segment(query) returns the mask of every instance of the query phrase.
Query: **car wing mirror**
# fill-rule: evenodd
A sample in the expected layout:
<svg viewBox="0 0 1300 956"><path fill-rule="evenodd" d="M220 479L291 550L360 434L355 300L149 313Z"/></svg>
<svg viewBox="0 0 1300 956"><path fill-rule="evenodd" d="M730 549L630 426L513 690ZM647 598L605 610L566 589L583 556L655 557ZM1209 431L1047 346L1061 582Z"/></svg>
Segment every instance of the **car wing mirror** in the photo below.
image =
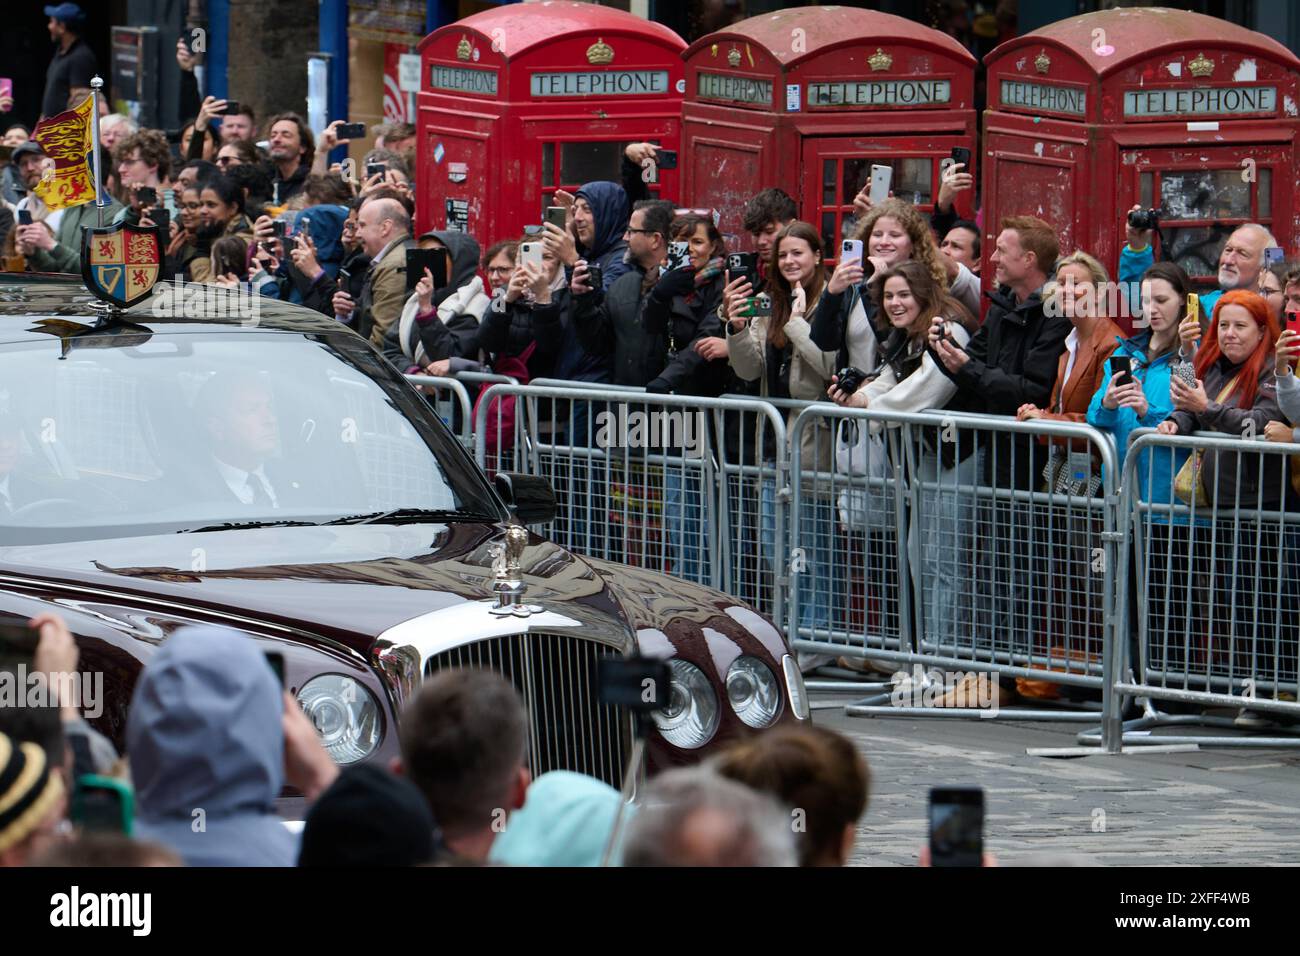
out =
<svg viewBox="0 0 1300 956"><path fill-rule="evenodd" d="M523 525L547 524L556 518L557 506L554 492L549 481L544 478L524 474L503 472L496 475L494 481L496 490L516 520Z"/></svg>

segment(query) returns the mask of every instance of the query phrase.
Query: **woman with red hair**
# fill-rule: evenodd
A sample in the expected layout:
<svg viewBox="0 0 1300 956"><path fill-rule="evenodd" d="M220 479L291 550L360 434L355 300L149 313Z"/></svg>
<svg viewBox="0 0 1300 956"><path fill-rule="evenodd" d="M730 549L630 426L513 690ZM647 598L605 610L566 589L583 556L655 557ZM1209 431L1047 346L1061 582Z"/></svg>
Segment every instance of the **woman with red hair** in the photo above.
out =
<svg viewBox="0 0 1300 956"><path fill-rule="evenodd" d="M1157 427L1160 433L1188 435L1195 431L1211 431L1248 439L1264 435L1268 422L1286 420L1278 405L1274 365L1270 358L1280 330L1266 299L1253 292L1235 290L1222 295L1216 304L1206 337L1195 356L1196 387L1191 387L1174 375L1171 380L1171 397L1175 411ZM1249 455L1240 459L1236 452L1213 452L1203 455L1200 482L1210 502L1225 507L1276 509L1285 498L1286 484L1283 473L1284 456Z"/></svg>
<svg viewBox="0 0 1300 956"><path fill-rule="evenodd" d="M1295 598L1290 587L1278 594L1279 575L1285 575L1279 519L1272 514L1285 507L1288 488L1285 455L1207 450L1202 456L1200 484L1205 493L1193 507L1198 519L1189 530L1193 566L1211 574L1210 602L1201 613L1207 626L1203 640L1187 634L1182 654L1185 668L1199 680L1252 678L1260 698L1276 698L1277 680L1295 686L1295 627L1280 623L1295 620ZM1175 410L1157 429L1164 434L1189 434L1194 431L1219 432L1238 438L1264 437L1268 423L1284 419L1278 403L1272 352L1280 330L1268 301L1254 292L1235 290L1221 295L1195 360L1196 384L1190 387L1176 375L1171 379L1171 396ZM1243 711L1238 720L1242 726L1257 726L1260 719ZM1212 527L1203 526L1208 516Z"/></svg>

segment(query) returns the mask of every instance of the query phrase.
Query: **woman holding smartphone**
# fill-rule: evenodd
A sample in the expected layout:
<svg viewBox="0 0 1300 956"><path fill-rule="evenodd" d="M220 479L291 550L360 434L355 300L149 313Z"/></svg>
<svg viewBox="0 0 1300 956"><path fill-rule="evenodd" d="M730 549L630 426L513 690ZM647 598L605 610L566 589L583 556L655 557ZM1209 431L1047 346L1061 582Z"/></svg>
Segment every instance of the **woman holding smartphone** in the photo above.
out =
<svg viewBox="0 0 1300 956"><path fill-rule="evenodd" d="M1088 407L1086 422L1114 436L1118 471L1123 475L1131 433L1138 428L1155 428L1173 412L1172 380L1180 366L1179 351L1186 343L1180 331L1200 328L1197 316L1187 314L1192 284L1186 272L1174 262L1159 262L1147 268L1140 280L1141 321L1146 326L1130 338L1122 339L1104 366L1101 382ZM1130 582L1148 582L1130 589L1130 621L1135 635L1138 621L1144 618L1154 633L1164 635L1184 626L1197 628L1188 617L1195 614L1196 602L1191 601L1191 572L1187 518L1171 520L1160 507L1178 503L1173 492L1174 478L1190 454L1184 449L1144 448L1135 467L1138 497L1142 503L1141 535ZM1136 603L1139 596L1150 599L1148 604Z"/></svg>
<svg viewBox="0 0 1300 956"><path fill-rule="evenodd" d="M759 382L759 392L763 397L814 400L823 397L835 371L836 351L819 349L810 338L809 316L818 310L826 285L821 239L814 225L795 220L777 234L768 268L771 315L748 318L738 317L739 308L727 307L728 362L742 380ZM814 484L805 480L801 511L795 519L803 530L805 564L798 578L799 628L824 630L829 626L832 595L832 540L833 516L829 499L813 497ZM832 442L828 427L805 428L800 445L802 472L806 475L830 471ZM765 476L761 488L761 543L770 563L776 556L775 481ZM762 449L766 475L774 475L776 454L774 437L760 418L758 447ZM793 427L797 414L793 409L787 415L787 430Z"/></svg>
<svg viewBox="0 0 1300 956"><path fill-rule="evenodd" d="M839 363L868 371L875 367L879 340L889 335L889 322L879 321L871 288L875 275L908 260L922 263L938 283L973 315L979 314L980 281L968 268L940 254L930 225L916 207L902 200L891 198L866 212L854 233L854 239L862 243L864 256L856 258L843 254L828 282L826 301L811 325L811 336L819 348L839 350Z"/></svg>
<svg viewBox="0 0 1300 956"><path fill-rule="evenodd" d="M1278 651L1274 593L1282 559L1277 520L1267 515L1282 508L1290 491L1285 456L1249 452L1207 451L1200 455L1200 479L1190 487L1203 494L1193 511L1209 517L1214 526L1213 539L1192 543L1191 553L1213 554L1213 590L1204 633L1208 642L1203 659L1195 654L1187 663L1205 674L1223 674L1229 656L1236 655L1238 672L1250 669L1245 660L1275 659ZM1190 385L1175 376L1171 389L1174 411L1157 429L1164 435L1190 434L1195 431L1219 432L1237 439L1265 435L1268 424L1284 418L1278 403L1273 351L1279 335L1276 321L1265 299L1253 292L1233 289L1217 299L1206 340L1197 351L1195 381ZM1195 527L1192 533L1209 538Z"/></svg>
<svg viewBox="0 0 1300 956"><path fill-rule="evenodd" d="M964 347L977 326L974 316L941 285L926 266L908 260L882 272L872 288L876 312L889 323L890 330L881 345L879 375L848 395L840 389L835 376L827 394L841 406L913 413L947 406L957 393L956 384L942 371L927 348L928 333L937 318L943 320L946 332L958 346ZM908 551L921 555L930 589L923 594L917 584L917 600L923 602L924 633L935 641L963 631L959 599L971 577L970 560L974 552L974 502L968 490L979 482L978 456L971 454L974 445L938 442L937 429L924 429L921 447L915 448L921 494L920 507L913 512ZM863 563L873 579L864 582L868 592L884 593L897 583L895 555L898 547L891 534L868 537L869 559ZM849 491L840 497L841 515L854 513ZM851 536L862 532L848 522L845 529Z"/></svg>

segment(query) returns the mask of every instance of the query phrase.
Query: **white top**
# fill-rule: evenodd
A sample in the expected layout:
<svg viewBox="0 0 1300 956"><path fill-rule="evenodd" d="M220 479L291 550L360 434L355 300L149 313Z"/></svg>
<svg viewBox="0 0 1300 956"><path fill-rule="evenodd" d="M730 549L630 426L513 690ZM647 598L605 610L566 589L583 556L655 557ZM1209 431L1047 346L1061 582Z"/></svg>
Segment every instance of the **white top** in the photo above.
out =
<svg viewBox="0 0 1300 956"><path fill-rule="evenodd" d="M1065 341L1065 345L1068 352L1068 358L1058 401L1058 405L1063 401L1064 391L1064 385L1069 379L1077 358L1079 345L1079 334L1077 328L1072 327L1070 332Z"/></svg>
<svg viewBox="0 0 1300 956"><path fill-rule="evenodd" d="M216 463L221 476L235 496L243 503L249 505L254 503L255 494L249 483L250 479L259 481L270 500L273 507L278 509L278 500L270 482L265 473L263 465L250 472L239 469L216 458Z"/></svg>

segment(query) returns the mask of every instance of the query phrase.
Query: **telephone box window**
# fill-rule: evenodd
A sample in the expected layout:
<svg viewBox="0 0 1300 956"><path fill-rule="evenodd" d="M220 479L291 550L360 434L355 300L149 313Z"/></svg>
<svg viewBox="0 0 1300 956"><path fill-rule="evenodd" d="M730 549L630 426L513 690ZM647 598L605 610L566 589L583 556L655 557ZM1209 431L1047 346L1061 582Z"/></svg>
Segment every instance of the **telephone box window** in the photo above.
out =
<svg viewBox="0 0 1300 956"><path fill-rule="evenodd" d="M1202 170L1165 171L1161 176L1161 201L1167 220L1195 220L1250 219L1252 215L1250 190L1251 184L1243 181L1240 169Z"/></svg>
<svg viewBox="0 0 1300 956"><path fill-rule="evenodd" d="M561 155L560 178L562 182L580 184L600 180L620 182L621 162L624 144L619 142L569 142L561 144Z"/></svg>

